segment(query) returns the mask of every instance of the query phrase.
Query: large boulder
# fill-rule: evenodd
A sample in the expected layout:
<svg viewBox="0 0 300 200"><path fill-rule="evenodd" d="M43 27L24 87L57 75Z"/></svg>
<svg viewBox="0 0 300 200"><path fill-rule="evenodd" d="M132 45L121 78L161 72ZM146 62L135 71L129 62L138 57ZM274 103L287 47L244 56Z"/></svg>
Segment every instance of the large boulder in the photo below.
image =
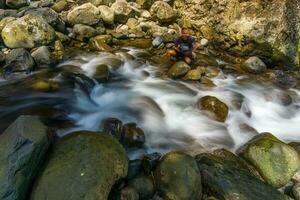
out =
<svg viewBox="0 0 300 200"><path fill-rule="evenodd" d="M252 170L250 166L242 160L230 152L223 150L217 150L211 153L206 153L197 155L196 158L203 180L202 179L203 184L204 192L209 195L216 197L223 200L289 200L289 197L281 194L281 193L271 186L259 179Z"/></svg>
<svg viewBox="0 0 300 200"><path fill-rule="evenodd" d="M26 49L22 48L17 48L19 49L14 49L9 52L6 57L6 62L4 67L4 71L8 73L19 72L28 72L32 70L35 64L34 60L31 55Z"/></svg>
<svg viewBox="0 0 300 200"><path fill-rule="evenodd" d="M47 127L35 116L20 116L17 120L8 127L0 137L0 199L7 200L23 200L27 199L27 195L34 179L43 161L49 146L50 142L47 132Z"/></svg>
<svg viewBox="0 0 300 200"><path fill-rule="evenodd" d="M174 21L176 19L177 15L177 14L169 4L163 1L156 1L151 7L150 12L159 22L164 23L170 23Z"/></svg>
<svg viewBox="0 0 300 200"><path fill-rule="evenodd" d="M277 188L281 187L287 184L295 174L300 168L300 160L296 151L290 146L284 143L270 133L263 133L255 137L246 144L240 149L240 155L255 167L266 182Z"/></svg>
<svg viewBox="0 0 300 200"><path fill-rule="evenodd" d="M64 21L60 18L59 14L54 11L53 9L46 7L45 8L41 8L33 9L26 11L25 14L33 15L36 16L40 16L50 25L56 30L63 33L64 31L65 33L65 25Z"/></svg>
<svg viewBox="0 0 300 200"><path fill-rule="evenodd" d="M274 64L278 64L278 62L289 65L294 64L299 64L299 57L298 46L300 39L300 17L298 13L300 12L300 1L296 0L247 1L241 0L204 1L192 0L187 1L175 0L174 7L179 11L180 15L179 23L184 26L193 27L195 31L202 35L206 38L213 42L216 47L224 49L233 54L259 56L268 65L272 59Z"/></svg>
<svg viewBox="0 0 300 200"><path fill-rule="evenodd" d="M129 18L134 17L135 14L135 10L131 7L131 5L124 0L119 0L112 4L111 9L113 10L114 14L114 21L121 24L125 24Z"/></svg>
<svg viewBox="0 0 300 200"><path fill-rule="evenodd" d="M73 25L78 24L93 25L98 23L100 19L101 18L99 9L97 7L90 3L85 3L84 5L78 6L73 9L68 13L67 18L68 22Z"/></svg>
<svg viewBox="0 0 300 200"><path fill-rule="evenodd" d="M183 76L191 69L190 66L183 61L178 62L174 63L168 71L168 76L171 78L179 78Z"/></svg>
<svg viewBox="0 0 300 200"><path fill-rule="evenodd" d="M208 113L213 115L211 116L217 120L217 121L224 122L226 119L229 111L228 106L217 98L213 96L205 96L198 100L197 105L196 105L198 109L210 112Z"/></svg>
<svg viewBox="0 0 300 200"><path fill-rule="evenodd" d="M154 172L154 176L159 195L164 199L173 200L196 200L201 199L202 193L201 176L196 162L194 158L181 152L171 152L162 157L160 162L156 168Z"/></svg>
<svg viewBox="0 0 300 200"><path fill-rule="evenodd" d="M7 47L12 48L31 48L50 44L54 40L55 36L55 31L43 18L36 16L26 15L6 25L2 31L1 35L4 42Z"/></svg>
<svg viewBox="0 0 300 200"><path fill-rule="evenodd" d="M31 196L31 200L39 200L43 199L54 200L60 199L61 200L80 200L85 199L106 200L114 183L119 179L126 176L127 172L128 164L127 156L126 152L120 144L112 136L103 133L87 132L76 132L64 137L54 145L53 150L45 167L41 174L35 183Z"/></svg>

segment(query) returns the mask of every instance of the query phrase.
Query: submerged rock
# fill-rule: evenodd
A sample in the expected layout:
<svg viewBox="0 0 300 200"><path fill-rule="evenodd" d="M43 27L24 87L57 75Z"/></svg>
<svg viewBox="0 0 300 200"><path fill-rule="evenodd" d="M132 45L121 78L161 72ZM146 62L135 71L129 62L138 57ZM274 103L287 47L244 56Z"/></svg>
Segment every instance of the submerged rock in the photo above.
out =
<svg viewBox="0 0 300 200"><path fill-rule="evenodd" d="M164 23L170 23L174 21L176 19L177 15L177 14L169 4L163 1L156 1L151 7L150 11L151 15L157 18L159 22Z"/></svg>
<svg viewBox="0 0 300 200"><path fill-rule="evenodd" d="M190 66L183 61L179 61L181 62L177 62L171 66L171 67L168 71L168 76L171 78L179 78L183 76L190 70Z"/></svg>
<svg viewBox="0 0 300 200"><path fill-rule="evenodd" d="M97 81L102 82L107 82L109 78L110 74L110 73L109 69L107 65L102 64L96 67L96 69L95 74L94 72L93 79L94 77Z"/></svg>
<svg viewBox="0 0 300 200"><path fill-rule="evenodd" d="M101 18L99 9L97 7L90 3L86 3L82 5L74 8L68 13L67 18L68 22L73 25L77 24L92 25L97 24Z"/></svg>
<svg viewBox="0 0 300 200"><path fill-rule="evenodd" d="M123 126L124 136L122 143L127 147L141 147L145 142L145 135L142 129L141 129L134 123L128 123Z"/></svg>
<svg viewBox="0 0 300 200"><path fill-rule="evenodd" d="M36 181L31 196L31 200L39 200L43 199L54 200L70 200L95 199L102 200L107 199L112 186L119 178L126 177L128 165L127 154L121 145L111 136L107 134L88 132L76 132L64 137L54 145L53 150L45 167L40 176Z"/></svg>
<svg viewBox="0 0 300 200"><path fill-rule="evenodd" d="M45 157L45 155L50 145L50 140L47 133L47 127L35 116L20 116L17 120L8 127L0 136L0 199L7 200L24 200L26 199L33 181L37 174Z"/></svg>
<svg viewBox="0 0 300 200"><path fill-rule="evenodd" d="M287 184L295 174L300 168L300 160L297 153L293 148L286 144L281 141L270 133L263 133L255 137L246 144L240 149L240 155L255 167L266 182L277 188L281 187Z"/></svg>
<svg viewBox="0 0 300 200"><path fill-rule="evenodd" d="M259 74L265 71L267 68L265 64L260 58L256 57L251 57L245 61L244 65L246 69L247 70L251 73Z"/></svg>
<svg viewBox="0 0 300 200"><path fill-rule="evenodd" d="M5 27L2 31L1 35L4 42L7 47L12 48L31 48L49 44L54 41L55 36L55 32L53 28L42 18L37 16L26 15L18 19L5 26Z"/></svg>
<svg viewBox="0 0 300 200"><path fill-rule="evenodd" d="M212 114L213 114L213 116L216 120L221 122L225 122L226 119L228 114L228 106L217 98L212 96L205 96L198 100L197 105L198 109L202 110L207 111Z"/></svg>
<svg viewBox="0 0 300 200"><path fill-rule="evenodd" d="M204 192L208 195L212 195L218 199L227 200L289 200L290 198L282 194L271 186L262 181L254 175L249 168L246 163L232 153L225 150L218 150L212 153L206 153L197 155L196 158L203 180L202 179Z"/></svg>
<svg viewBox="0 0 300 200"><path fill-rule="evenodd" d="M202 193L201 176L196 162L193 157L180 152L171 152L162 157L162 158L154 173L154 176L158 191L159 195L164 199L173 200L179 200L183 199L196 200L201 199Z"/></svg>

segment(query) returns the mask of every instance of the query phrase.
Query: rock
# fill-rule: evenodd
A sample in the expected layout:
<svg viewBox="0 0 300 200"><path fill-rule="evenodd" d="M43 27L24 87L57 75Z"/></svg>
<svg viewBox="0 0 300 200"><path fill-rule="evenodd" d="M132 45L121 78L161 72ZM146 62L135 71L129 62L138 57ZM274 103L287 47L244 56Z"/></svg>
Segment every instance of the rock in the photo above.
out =
<svg viewBox="0 0 300 200"><path fill-rule="evenodd" d="M43 162L50 143L47 132L47 127L35 116L19 116L5 131L0 136L0 198L4 200L15 199L22 200L26 199L33 181L37 174L40 167Z"/></svg>
<svg viewBox="0 0 300 200"><path fill-rule="evenodd" d="M146 10L150 9L150 8L155 1L156 0L136 0L136 3L141 6L141 8L145 9Z"/></svg>
<svg viewBox="0 0 300 200"><path fill-rule="evenodd" d="M206 38L202 38L200 41L200 45L203 47L207 47L209 43L209 42Z"/></svg>
<svg viewBox="0 0 300 200"><path fill-rule="evenodd" d="M76 24L73 28L73 35L72 37L76 39L84 42L88 42L90 38L95 36L97 35L97 31L93 27L81 24Z"/></svg>
<svg viewBox="0 0 300 200"><path fill-rule="evenodd" d="M65 200L70 199L74 200L91 199L107 199L113 184L119 179L126 176L128 165L127 154L120 144L111 136L107 134L91 132L76 132L64 137L55 144L53 150L45 167L39 177L36 181L30 199L35 200L47 199L50 200Z"/></svg>
<svg viewBox="0 0 300 200"><path fill-rule="evenodd" d="M136 192L133 188L129 187L126 187L122 189L120 195L119 199L124 200L139 200L139 196L137 192L137 190Z"/></svg>
<svg viewBox="0 0 300 200"><path fill-rule="evenodd" d="M70 38L66 35L60 32L55 32L56 36L57 39L63 43L67 43L70 42Z"/></svg>
<svg viewBox="0 0 300 200"><path fill-rule="evenodd" d="M160 153L154 152L156 153L149 154L143 157L142 160L142 166L145 172L145 173L149 174L153 173L152 172L156 167L159 163L161 157L162 157L161 153Z"/></svg>
<svg viewBox="0 0 300 200"><path fill-rule="evenodd" d="M134 123L128 123L123 126L124 132L124 137L123 141L121 138L122 143L127 147L141 147L145 142L145 135L142 129L141 129Z"/></svg>
<svg viewBox="0 0 300 200"><path fill-rule="evenodd" d="M279 70L274 70L271 75L271 79L274 83L275 84L280 87L284 89L286 89L291 88L296 86L298 82L296 78L291 75L290 75L286 72Z"/></svg>
<svg viewBox="0 0 300 200"><path fill-rule="evenodd" d="M293 142L289 143L290 146L294 148L297 152L299 157L300 157L300 142Z"/></svg>
<svg viewBox="0 0 300 200"><path fill-rule="evenodd" d="M53 6L51 8L55 11L59 13L63 11L66 11L68 8L68 2L65 0L58 0L60 1L55 2Z"/></svg>
<svg viewBox="0 0 300 200"><path fill-rule="evenodd" d="M1 51L0 52L0 64L3 64L4 63L6 59L6 55Z"/></svg>
<svg viewBox="0 0 300 200"><path fill-rule="evenodd" d="M34 51L31 54L31 55L35 61L35 62L38 66L39 67L43 66L44 65L48 65L52 64L51 54L48 47L46 46L43 46L39 47Z"/></svg>
<svg viewBox="0 0 300 200"><path fill-rule="evenodd" d="M245 62L244 65L247 71L249 71L251 73L259 74L264 72L267 68L265 64L260 58L256 57L252 57L248 58Z"/></svg>
<svg viewBox="0 0 300 200"><path fill-rule="evenodd" d="M17 10L9 9L0 9L0 20L1 20L6 17L16 17L17 14Z"/></svg>
<svg viewBox="0 0 300 200"><path fill-rule="evenodd" d="M13 9L18 9L23 7L29 5L29 1L25 0L6 0L6 6Z"/></svg>
<svg viewBox="0 0 300 200"><path fill-rule="evenodd" d="M65 51L64 47L60 40L56 40L54 43L54 51L52 52L53 58L54 58L58 61L59 61L63 58Z"/></svg>
<svg viewBox="0 0 300 200"><path fill-rule="evenodd" d="M17 48L19 49L14 49L9 52L6 57L6 63L4 67L5 72L11 73L12 72L19 72L23 71L27 72L33 70L33 68L35 64L33 59L29 52L23 48Z"/></svg>
<svg viewBox="0 0 300 200"><path fill-rule="evenodd" d="M296 183L293 187L292 191L295 198L295 200L300 200L300 182Z"/></svg>
<svg viewBox="0 0 300 200"><path fill-rule="evenodd" d="M58 82L50 81L48 81L40 80L32 84L31 88L36 91L41 92L50 92L57 91L59 88L59 84Z"/></svg>
<svg viewBox="0 0 300 200"><path fill-rule="evenodd" d="M215 119L220 122L225 122L226 119L228 114L228 106L217 98L212 96L205 96L198 100L197 105L198 109L202 110L207 111L211 114L212 114Z"/></svg>
<svg viewBox="0 0 300 200"><path fill-rule="evenodd" d="M104 132L112 135L119 140L119 139L123 137L123 125L122 121L116 118L107 118L103 120L101 124L102 127Z"/></svg>
<svg viewBox="0 0 300 200"><path fill-rule="evenodd" d="M206 153L197 155L196 158L201 174L204 192L208 195L215 196L217 199L228 200L289 200L288 196L283 195L278 191L271 186L264 182L254 175L249 166L241 159L230 152L223 150L217 150L212 153Z"/></svg>
<svg viewBox="0 0 300 200"><path fill-rule="evenodd" d="M192 80L194 81L201 80L202 76L204 76L206 71L207 70L203 67L198 67L195 69L189 70L187 74L185 75L183 79L188 80Z"/></svg>
<svg viewBox="0 0 300 200"><path fill-rule="evenodd" d="M29 15L38 16L42 17L44 20L56 30L60 32L65 32L66 27L65 26L65 22L60 18L59 14L54 11L53 9L49 8L45 7L47 8L39 8L30 10L26 12L25 11L25 15Z"/></svg>
<svg viewBox="0 0 300 200"><path fill-rule="evenodd" d="M104 51L109 52L113 51L113 48L110 46L108 45L110 44L112 40L112 36L110 35L98 35L98 36L91 38L89 42L89 49L95 51Z"/></svg>
<svg viewBox="0 0 300 200"><path fill-rule="evenodd" d="M300 160L297 153L293 148L286 144L281 141L270 133L263 133L255 137L246 144L240 149L240 155L255 167L266 182L277 188L281 187L287 184L290 180L300 168Z"/></svg>
<svg viewBox="0 0 300 200"><path fill-rule="evenodd" d="M109 78L110 74L109 69L107 65L102 64L96 67L96 69L95 74L94 72L93 78L100 82L107 82Z"/></svg>
<svg viewBox="0 0 300 200"><path fill-rule="evenodd" d="M152 46L155 48L158 48L162 43L163 45L164 40L163 36L159 35L160 36L156 36L152 42Z"/></svg>
<svg viewBox="0 0 300 200"><path fill-rule="evenodd" d="M74 8L68 13L67 18L68 22L73 25L77 24L92 25L97 24L101 18L99 9L92 4L90 3L85 3L84 5L78 6Z"/></svg>
<svg viewBox="0 0 300 200"><path fill-rule="evenodd" d="M112 4L111 9L113 10L114 14L115 15L114 20L116 23L125 24L129 18L134 17L135 13L135 12L129 4L125 1L116 1L116 2Z"/></svg>
<svg viewBox="0 0 300 200"><path fill-rule="evenodd" d="M140 175L139 175L128 182L128 187L132 188L138 193L139 199L151 199L151 197L153 197L155 191L154 188L154 183L151 177L142 174Z"/></svg>
<svg viewBox="0 0 300 200"><path fill-rule="evenodd" d="M2 31L4 27L8 24L9 24L17 19L14 17L7 17L3 18L0 22L0 31Z"/></svg>
<svg viewBox="0 0 300 200"><path fill-rule="evenodd" d="M190 66L183 61L178 61L180 62L177 62L171 66L171 67L168 71L168 76L171 78L179 78L183 76L190 70Z"/></svg>
<svg viewBox="0 0 300 200"><path fill-rule="evenodd" d="M169 4L163 1L156 1L151 7L150 11L151 15L157 18L159 22L164 23L170 23L174 21L176 19L177 15L177 14Z"/></svg>
<svg viewBox="0 0 300 200"><path fill-rule="evenodd" d="M98 7L99 11L100 11L101 19L102 19L104 23L109 24L114 24L114 10L109 7L105 5L102 5Z"/></svg>
<svg viewBox="0 0 300 200"><path fill-rule="evenodd" d="M162 157L161 161L155 170L154 174L155 182L156 183L159 195L164 199L175 200L183 199L196 200L201 199L202 193L201 176L196 162L193 157L180 152L171 152Z"/></svg>
<svg viewBox="0 0 300 200"><path fill-rule="evenodd" d="M28 15L24 15L26 16L19 18L11 23L5 26L5 27L2 31L1 35L4 42L7 47L12 48L31 48L50 44L54 40L55 36L55 32L51 26L44 20L40 17Z"/></svg>

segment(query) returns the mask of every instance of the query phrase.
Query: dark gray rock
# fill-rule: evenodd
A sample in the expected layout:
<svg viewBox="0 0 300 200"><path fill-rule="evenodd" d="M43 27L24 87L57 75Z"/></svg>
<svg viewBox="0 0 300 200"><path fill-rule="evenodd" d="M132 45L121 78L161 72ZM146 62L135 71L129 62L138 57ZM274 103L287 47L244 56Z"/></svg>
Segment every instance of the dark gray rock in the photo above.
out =
<svg viewBox="0 0 300 200"><path fill-rule="evenodd" d="M18 72L27 72L32 70L35 64L33 59L31 55L26 49L22 48L17 48L19 49L14 49L9 52L6 57L6 63L4 67L5 72L9 73Z"/></svg>
<svg viewBox="0 0 300 200"><path fill-rule="evenodd" d="M0 9L0 20L1 20L6 17L15 17L17 14L17 10L9 9Z"/></svg>
<svg viewBox="0 0 300 200"><path fill-rule="evenodd" d="M47 134L47 127L40 121L38 117L32 116L20 116L15 122L8 127L0 137L0 200L22 200L27 199L27 195L34 179L43 161L48 148L50 144L50 141Z"/></svg>

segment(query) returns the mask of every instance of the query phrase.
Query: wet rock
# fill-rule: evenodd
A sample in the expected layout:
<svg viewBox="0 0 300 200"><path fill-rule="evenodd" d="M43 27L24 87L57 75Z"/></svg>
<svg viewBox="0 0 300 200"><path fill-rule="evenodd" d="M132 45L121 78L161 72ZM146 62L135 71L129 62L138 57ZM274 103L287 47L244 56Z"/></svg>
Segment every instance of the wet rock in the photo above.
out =
<svg viewBox="0 0 300 200"><path fill-rule="evenodd" d="M152 16L156 17L159 22L164 23L170 23L174 21L176 19L177 15L177 14L169 4L163 1L156 1L151 7L150 12Z"/></svg>
<svg viewBox="0 0 300 200"><path fill-rule="evenodd" d="M76 24L73 28L73 38L74 38L81 41L86 42L88 42L90 38L95 36L96 34L97 36L97 31L93 27L81 24Z"/></svg>
<svg viewBox="0 0 300 200"><path fill-rule="evenodd" d="M278 86L285 89L291 88L296 86L297 84L297 79L291 75L286 72L279 70L275 70L277 71L272 72L271 76L271 80Z"/></svg>
<svg viewBox="0 0 300 200"><path fill-rule="evenodd" d="M151 199L151 198L154 194L155 190L154 187L154 183L152 178L148 176L142 174L132 179L128 182L128 187L132 188L138 193L139 199Z"/></svg>
<svg viewBox="0 0 300 200"><path fill-rule="evenodd" d="M120 178L125 177L127 173L128 163L126 152L120 144L111 136L107 134L91 132L76 132L64 137L54 145L53 151L50 156L48 161L40 176L36 181L31 196L31 200L38 200L46 198L49 200L66 199L78 200L87 199L107 199L112 186Z"/></svg>
<svg viewBox="0 0 300 200"><path fill-rule="evenodd" d="M0 20L1 20L6 17L16 17L17 14L17 10L9 9L0 9Z"/></svg>
<svg viewBox="0 0 300 200"><path fill-rule="evenodd" d="M25 6L29 5L29 1L25 0L6 0L6 6L13 9L18 9Z"/></svg>
<svg viewBox="0 0 300 200"><path fill-rule="evenodd" d="M141 147L145 142L145 135L142 129L141 129L134 123L128 123L123 126L124 132L124 140L121 142L127 147Z"/></svg>
<svg viewBox="0 0 300 200"><path fill-rule="evenodd" d="M123 129L123 125L122 121L116 118L106 118L108 119L104 119L102 122L103 131L112 135L117 138L121 138L122 137Z"/></svg>
<svg viewBox="0 0 300 200"><path fill-rule="evenodd" d="M109 44L112 39L113 38L109 35L100 35L90 39L89 44L89 49L95 51L101 51L110 52L114 50Z"/></svg>
<svg viewBox="0 0 300 200"><path fill-rule="evenodd" d="M259 74L264 72L267 68L265 64L260 58L256 57L252 57L248 58L245 62L244 65L247 71L249 71L251 73Z"/></svg>
<svg viewBox="0 0 300 200"><path fill-rule="evenodd" d="M197 155L196 158L203 180L202 179L204 192L208 195L215 196L217 199L230 200L289 200L288 196L283 195L278 191L255 176L249 169L246 163L238 157L231 153L225 150L218 150L212 153L206 153Z"/></svg>
<svg viewBox="0 0 300 200"><path fill-rule="evenodd" d="M121 190L119 199L122 200L139 200L139 196L137 191L134 189L130 187L126 187Z"/></svg>
<svg viewBox="0 0 300 200"><path fill-rule="evenodd" d="M34 60L28 51L23 48L17 48L19 49L14 49L9 52L6 57L6 63L4 67L5 72L9 73L16 72L28 72L32 70L33 70L34 64L35 66Z"/></svg>
<svg viewBox="0 0 300 200"><path fill-rule="evenodd" d="M294 198L296 199L294 200L300 200L300 182L299 182L294 185L292 190Z"/></svg>
<svg viewBox="0 0 300 200"><path fill-rule="evenodd" d="M17 19L14 17L7 17L3 18L0 22L0 31L2 31L4 27L8 24L9 24Z"/></svg>
<svg viewBox="0 0 300 200"><path fill-rule="evenodd" d="M66 27L65 26L65 22L60 18L58 13L56 13L53 9L49 8L45 7L47 8L39 8L30 10L26 12L25 11L25 15L30 14L28 15L38 16L42 17L44 20L56 30L60 32L65 32Z"/></svg>
<svg viewBox="0 0 300 200"><path fill-rule="evenodd" d="M50 92L57 91L59 88L59 83L57 82L51 81L47 81L42 80L38 81L32 84L32 86L31 86L33 90L41 92Z"/></svg>
<svg viewBox="0 0 300 200"><path fill-rule="evenodd" d="M129 18L134 17L135 13L135 12L131 6L125 1L116 1L116 2L112 4L111 8L114 12L115 17L114 20L116 23L125 24Z"/></svg>
<svg viewBox="0 0 300 200"><path fill-rule="evenodd" d="M139 175L142 171L142 163L141 159L136 159L134 160L130 160L129 163L128 171L126 179L129 180L130 180Z"/></svg>
<svg viewBox="0 0 300 200"><path fill-rule="evenodd" d="M26 16L19 18L11 23L5 26L5 27L2 31L1 35L4 42L7 47L12 48L31 48L49 44L53 41L55 36L55 32L53 28L44 20L40 17L28 15L24 15Z"/></svg>
<svg viewBox="0 0 300 200"><path fill-rule="evenodd" d="M212 114L215 119L220 122L225 122L226 119L228 114L228 106L217 98L212 96L205 96L198 100L197 105L198 109L202 110L207 111L211 114Z"/></svg>
<svg viewBox="0 0 300 200"><path fill-rule="evenodd" d="M270 133L263 133L255 137L246 144L240 149L240 155L255 167L266 182L277 188L281 187L287 184L290 180L300 168L300 161L297 152L293 148L286 144L281 141Z"/></svg>
<svg viewBox="0 0 300 200"><path fill-rule="evenodd" d="M181 62L177 62L171 66L171 67L168 71L168 76L171 78L179 78L183 76L190 70L190 66L183 61L179 61Z"/></svg>
<svg viewBox="0 0 300 200"><path fill-rule="evenodd" d="M155 1L156 0L136 0L136 3L140 6L142 6L140 7L147 10L150 9L150 8Z"/></svg>
<svg viewBox="0 0 300 200"><path fill-rule="evenodd" d="M152 45L154 48L158 48L162 43L163 45L164 40L163 36L159 35L160 36L157 36L153 39L152 44Z"/></svg>
<svg viewBox="0 0 300 200"><path fill-rule="evenodd" d="M205 74L206 69L203 67L198 67L195 69L189 70L187 74L185 75L183 79L188 80L192 80L194 81L201 80L202 76L206 75Z"/></svg>
<svg viewBox="0 0 300 200"><path fill-rule="evenodd" d="M93 78L100 82L107 82L109 79L110 74L108 66L106 65L100 64L102 65L97 66L96 69L95 74L94 72Z"/></svg>
<svg viewBox="0 0 300 200"><path fill-rule="evenodd" d="M201 176L196 162L193 157L180 152L171 152L162 157L161 161L155 170L154 174L155 182L156 182L159 195L164 199L177 200L181 199L185 199L196 200L201 199L202 193Z"/></svg>
<svg viewBox="0 0 300 200"><path fill-rule="evenodd" d="M86 3L82 5L74 8L68 13L67 18L68 22L73 25L77 24L92 25L97 24L101 18L99 9L92 4L90 3Z"/></svg>
<svg viewBox="0 0 300 200"><path fill-rule="evenodd" d="M102 5L98 7L99 10L101 15L101 19L102 19L104 23L109 24L114 24L114 10L111 8L105 5Z"/></svg>
<svg viewBox="0 0 300 200"><path fill-rule="evenodd" d="M155 153L149 154L143 157L142 160L142 166L146 174L151 174L152 172L156 167L159 163L160 160L162 156L162 154L157 152Z"/></svg>
<svg viewBox="0 0 300 200"><path fill-rule="evenodd" d="M49 146L50 146L50 140L47 133L47 127L35 116L20 116L17 120L8 127L0 136L0 186L0 199L14 199L23 200L27 199L30 187L39 170L44 159Z"/></svg>
<svg viewBox="0 0 300 200"><path fill-rule="evenodd" d="M51 64L52 63L51 54L48 47L46 46L43 46L39 47L31 53L31 55L35 61L35 63L36 63L38 67L47 66Z"/></svg>

